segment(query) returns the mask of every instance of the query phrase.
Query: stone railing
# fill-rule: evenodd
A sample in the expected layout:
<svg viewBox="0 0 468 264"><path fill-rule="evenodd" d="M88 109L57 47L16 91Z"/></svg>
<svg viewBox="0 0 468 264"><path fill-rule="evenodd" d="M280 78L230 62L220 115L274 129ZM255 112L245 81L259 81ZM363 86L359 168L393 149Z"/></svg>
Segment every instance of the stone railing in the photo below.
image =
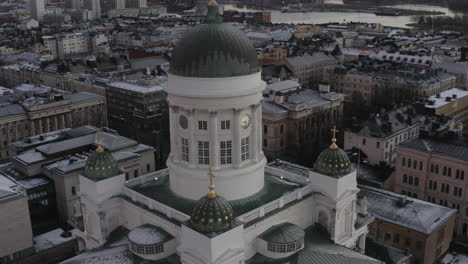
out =
<svg viewBox="0 0 468 264"><path fill-rule="evenodd" d="M157 177L162 177L168 175L168 169L148 174L131 180L127 182L125 186L122 190L122 195L128 197L132 202L137 203L143 204L151 210L154 210L165 215L169 218L182 222L189 220L190 216L187 215L166 205L148 197L141 194L128 187L134 186L139 184L143 184L152 180L154 181Z"/></svg>
<svg viewBox="0 0 468 264"><path fill-rule="evenodd" d="M257 219L263 217L267 214L275 210L282 208L287 205L301 199L305 196L313 192L313 190L310 185L305 186L305 187L298 189L286 194L279 198L249 212L237 217L236 219L245 223L247 223Z"/></svg>

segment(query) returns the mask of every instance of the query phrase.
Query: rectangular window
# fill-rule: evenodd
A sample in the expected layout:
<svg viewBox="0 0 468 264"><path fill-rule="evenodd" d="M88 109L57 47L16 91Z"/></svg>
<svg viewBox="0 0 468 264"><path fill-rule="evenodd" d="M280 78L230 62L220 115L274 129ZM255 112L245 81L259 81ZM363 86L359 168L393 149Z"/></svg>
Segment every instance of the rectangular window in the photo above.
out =
<svg viewBox="0 0 468 264"><path fill-rule="evenodd" d="M208 165L209 163L209 142L207 141L198 141L198 154L199 164L204 164Z"/></svg>
<svg viewBox="0 0 468 264"><path fill-rule="evenodd" d="M284 131L284 125L280 125L280 134L283 135Z"/></svg>
<svg viewBox="0 0 468 264"><path fill-rule="evenodd" d="M230 141L221 141L220 144L220 155L221 161L220 159L221 164L232 164L232 141L228 140Z"/></svg>
<svg viewBox="0 0 468 264"><path fill-rule="evenodd" d="M362 145L366 145L366 139L364 137L362 140Z"/></svg>
<svg viewBox="0 0 468 264"><path fill-rule="evenodd" d="M198 121L199 126L199 130L207 130L207 121Z"/></svg>
<svg viewBox="0 0 468 264"><path fill-rule="evenodd" d="M183 161L189 162L189 144L188 139L184 138L181 138L182 158Z"/></svg>
<svg viewBox="0 0 468 264"><path fill-rule="evenodd" d="M224 130L230 130L230 120L225 120L221 121L221 129Z"/></svg>
<svg viewBox="0 0 468 264"><path fill-rule="evenodd" d="M265 135L268 134L268 126L266 125L263 126L263 131Z"/></svg>
<svg viewBox="0 0 468 264"><path fill-rule="evenodd" d="M405 167L406 165L406 159L404 156L402 159L402 167Z"/></svg>
<svg viewBox="0 0 468 264"><path fill-rule="evenodd" d="M244 161L250 159L250 150L249 137L248 137L241 139L241 161Z"/></svg>

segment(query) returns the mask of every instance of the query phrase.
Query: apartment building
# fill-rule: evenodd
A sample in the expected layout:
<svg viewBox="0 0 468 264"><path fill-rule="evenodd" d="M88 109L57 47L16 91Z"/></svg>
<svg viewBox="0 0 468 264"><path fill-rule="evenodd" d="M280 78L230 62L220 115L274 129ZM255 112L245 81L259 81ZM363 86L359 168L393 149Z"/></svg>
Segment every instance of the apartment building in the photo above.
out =
<svg viewBox="0 0 468 264"><path fill-rule="evenodd" d="M333 68L338 64L338 60L333 56L329 53L323 52L316 52L312 54L305 53L304 55L290 57L286 58L286 66L291 70L298 81L304 88L313 88L317 89L320 82L324 80L328 80L327 75L327 68Z"/></svg>
<svg viewBox="0 0 468 264"><path fill-rule="evenodd" d="M60 35L52 36L43 36L44 45L51 55L61 59L69 57L78 56L84 56L89 54L92 52L91 39L89 35L81 33L69 33Z"/></svg>
<svg viewBox="0 0 468 264"><path fill-rule="evenodd" d="M468 91L456 88L453 88L437 94L430 97L424 101L424 105L426 112L437 115L451 117L454 119L454 126L458 129L463 132L467 131L468 127Z"/></svg>
<svg viewBox="0 0 468 264"><path fill-rule="evenodd" d="M419 137L420 134L439 134L453 127L453 119L448 117L422 114L418 112L415 106L411 105L399 107L387 111L383 110L377 113L373 113L369 119L361 123L353 124L352 128L345 130L344 135L344 150L359 149L362 154L361 160L365 160L371 165L380 165L384 164L388 166L394 167L396 160L396 146L401 143Z"/></svg>
<svg viewBox="0 0 468 264"><path fill-rule="evenodd" d="M368 204L368 212L375 217L375 221L369 224L369 228L368 239L381 243L387 246L403 250L410 259L407 263L416 264L433 264L448 250L452 241L452 236L456 218L456 210L408 197L404 195L366 186L359 186L360 190L359 195L364 198Z"/></svg>
<svg viewBox="0 0 468 264"><path fill-rule="evenodd" d="M360 103L370 106L381 105L392 105L396 103L408 102L412 102L425 97L434 95L455 87L457 78L442 71L413 65L366 59L362 59L355 61L349 61L332 69L328 77L333 91L344 93L346 102L355 103L359 98Z"/></svg>
<svg viewBox="0 0 468 264"><path fill-rule="evenodd" d="M395 182L394 191L408 196L426 200L429 202L458 210L454 233L466 240L468 237L468 174L468 145L463 137L454 135L440 138L416 138L403 143L397 146L397 160L395 174Z"/></svg>
<svg viewBox="0 0 468 264"><path fill-rule="evenodd" d="M11 64L4 66L0 67L0 81L3 87L12 88L24 83L35 84L40 84L40 66L32 63L24 62L19 62L17 63Z"/></svg>

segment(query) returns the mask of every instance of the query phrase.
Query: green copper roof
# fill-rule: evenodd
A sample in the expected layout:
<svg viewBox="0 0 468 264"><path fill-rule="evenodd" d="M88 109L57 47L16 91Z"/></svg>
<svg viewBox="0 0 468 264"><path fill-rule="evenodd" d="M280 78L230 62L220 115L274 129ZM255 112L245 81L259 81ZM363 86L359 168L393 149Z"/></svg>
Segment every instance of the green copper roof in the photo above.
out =
<svg viewBox="0 0 468 264"><path fill-rule="evenodd" d="M335 148L330 147L321 152L314 166L314 171L321 174L337 178L339 178L352 172L353 170L351 166L351 163L346 153L341 149L337 147Z"/></svg>
<svg viewBox="0 0 468 264"><path fill-rule="evenodd" d="M228 24L222 22L217 5L209 5L207 20L206 24L202 24L195 27L185 34L173 50L170 70L171 74L187 77L212 78L242 76L257 73L260 69L255 49L252 43L244 33Z"/></svg>
<svg viewBox="0 0 468 264"><path fill-rule="evenodd" d="M106 179L115 176L119 174L119 169L117 163L112 154L108 152L103 150L100 146L97 151L90 156L86 163L84 170L84 176L96 181Z"/></svg>
<svg viewBox="0 0 468 264"><path fill-rule="evenodd" d="M190 222L194 229L200 232L222 232L230 229L232 225L234 218L232 206L221 196L211 197L208 195L204 196L198 201L193 210Z"/></svg>

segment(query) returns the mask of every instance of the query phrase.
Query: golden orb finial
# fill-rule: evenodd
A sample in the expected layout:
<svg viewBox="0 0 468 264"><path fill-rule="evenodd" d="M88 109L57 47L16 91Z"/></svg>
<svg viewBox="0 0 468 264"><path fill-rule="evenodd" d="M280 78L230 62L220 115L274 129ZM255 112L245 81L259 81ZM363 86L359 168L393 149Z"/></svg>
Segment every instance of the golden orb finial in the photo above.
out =
<svg viewBox="0 0 468 264"><path fill-rule="evenodd" d="M336 129L336 126L334 126L332 130L331 128L332 134L333 132L332 139L332 143L329 148L332 149L338 149L338 145L336 143L337 139L336 141L336 133L340 131Z"/></svg>
<svg viewBox="0 0 468 264"><path fill-rule="evenodd" d="M209 4L207 5L212 6L218 6L218 4L216 0L210 0Z"/></svg>
<svg viewBox="0 0 468 264"><path fill-rule="evenodd" d="M213 181L214 177L216 177L213 172L211 168L210 169L208 173L209 178L210 176L210 183L209 188L210 190L207 195L209 199L215 199L217 196L217 194L214 189L215 189Z"/></svg>

